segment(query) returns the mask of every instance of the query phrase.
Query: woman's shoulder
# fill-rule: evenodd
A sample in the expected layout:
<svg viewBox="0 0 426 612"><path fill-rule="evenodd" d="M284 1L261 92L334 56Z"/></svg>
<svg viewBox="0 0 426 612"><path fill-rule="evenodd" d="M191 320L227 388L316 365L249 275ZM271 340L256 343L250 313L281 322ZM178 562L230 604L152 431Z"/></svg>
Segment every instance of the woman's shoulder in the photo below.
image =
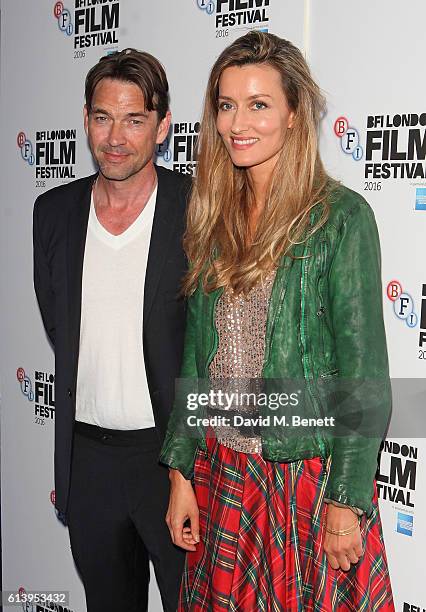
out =
<svg viewBox="0 0 426 612"><path fill-rule="evenodd" d="M340 183L335 183L330 190L328 197L329 209L329 214L327 224L333 226L337 229L350 220L370 218L374 221L374 214L372 208L362 195Z"/></svg>

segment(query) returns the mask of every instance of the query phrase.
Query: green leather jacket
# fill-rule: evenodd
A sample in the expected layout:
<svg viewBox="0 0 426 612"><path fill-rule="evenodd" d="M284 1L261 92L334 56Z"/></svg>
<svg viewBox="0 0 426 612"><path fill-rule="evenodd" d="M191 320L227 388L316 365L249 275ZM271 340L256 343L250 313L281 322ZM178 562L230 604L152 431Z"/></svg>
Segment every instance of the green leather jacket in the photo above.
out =
<svg viewBox="0 0 426 612"><path fill-rule="evenodd" d="M339 185L331 196L330 214L327 223L303 244L297 245L292 254L296 257L284 256L277 271L271 295L267 319L263 376L265 383L284 379L303 380L306 388L303 416L313 417L336 416L342 428L309 428L304 434L292 435L283 427L261 427L262 455L266 460L286 462L319 456L325 460L331 454L331 466L324 497L362 509L369 515L372 509L373 486L379 447L390 415L391 396L382 305L380 245L374 215L366 201L359 194ZM217 349L218 339L214 321L215 306L221 294L222 288L207 295L199 287L188 301L187 325L181 379L208 379L208 367ZM180 471L188 479L192 479L196 448L207 449L201 430L199 437L186 435L180 424L185 416L183 402L177 396L160 456L161 462ZM311 221L316 219L315 206Z"/></svg>

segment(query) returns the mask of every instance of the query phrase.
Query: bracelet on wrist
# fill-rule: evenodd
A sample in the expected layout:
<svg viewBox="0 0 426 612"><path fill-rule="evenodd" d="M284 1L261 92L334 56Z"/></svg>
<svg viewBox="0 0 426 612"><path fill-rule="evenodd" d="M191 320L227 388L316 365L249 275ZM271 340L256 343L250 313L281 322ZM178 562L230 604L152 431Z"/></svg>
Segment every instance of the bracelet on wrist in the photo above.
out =
<svg viewBox="0 0 426 612"><path fill-rule="evenodd" d="M330 528L326 525L325 529L328 533L336 535L341 535L341 536L350 534L350 533L354 532L359 525L359 519L357 519L352 525L346 528L339 530L335 530Z"/></svg>

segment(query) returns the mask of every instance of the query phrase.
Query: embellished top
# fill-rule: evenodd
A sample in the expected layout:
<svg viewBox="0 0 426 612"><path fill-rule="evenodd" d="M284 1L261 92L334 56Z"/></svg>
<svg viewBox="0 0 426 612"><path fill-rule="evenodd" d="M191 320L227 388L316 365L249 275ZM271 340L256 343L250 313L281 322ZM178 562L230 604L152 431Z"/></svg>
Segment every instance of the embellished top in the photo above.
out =
<svg viewBox="0 0 426 612"><path fill-rule="evenodd" d="M261 453L260 431L256 421L259 414L254 395L262 390L262 373L264 358L267 317L269 302L276 272L275 268L259 281L247 294L234 295L231 289L224 291L217 303L215 314L215 323L219 338L218 349L209 367L210 387L216 392L223 391L222 402L208 408L209 416L216 416L219 423L212 426L219 443L238 451L248 453ZM219 424L225 420L227 424Z"/></svg>

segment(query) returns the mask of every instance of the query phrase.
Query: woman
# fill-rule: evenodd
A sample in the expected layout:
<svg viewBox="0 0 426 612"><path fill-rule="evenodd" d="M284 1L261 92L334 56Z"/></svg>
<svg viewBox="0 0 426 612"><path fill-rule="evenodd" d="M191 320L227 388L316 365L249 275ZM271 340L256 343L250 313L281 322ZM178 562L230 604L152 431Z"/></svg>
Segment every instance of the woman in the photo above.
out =
<svg viewBox="0 0 426 612"><path fill-rule="evenodd" d="M297 404L283 409L287 417L310 418L304 430L251 417L267 416L269 406L261 409L252 398L245 406L233 400L226 411L210 397L210 405L201 414L210 417L206 424L189 417L182 391L178 392L160 459L170 467L171 495L166 519L174 543L188 550L178 610L202 611L213 610L394 610L374 480L379 446L390 408L387 355L382 313L379 243L373 213L362 197L329 179L318 156L318 127L323 101L301 54L292 44L271 34L251 31L226 48L213 66L208 84L199 143L198 172L189 207L185 249L191 265L183 286L189 300L182 376L185 392L199 390L204 378L213 390L284 392L292 381ZM233 416L249 416L241 428ZM221 414L232 419L214 421Z"/></svg>

